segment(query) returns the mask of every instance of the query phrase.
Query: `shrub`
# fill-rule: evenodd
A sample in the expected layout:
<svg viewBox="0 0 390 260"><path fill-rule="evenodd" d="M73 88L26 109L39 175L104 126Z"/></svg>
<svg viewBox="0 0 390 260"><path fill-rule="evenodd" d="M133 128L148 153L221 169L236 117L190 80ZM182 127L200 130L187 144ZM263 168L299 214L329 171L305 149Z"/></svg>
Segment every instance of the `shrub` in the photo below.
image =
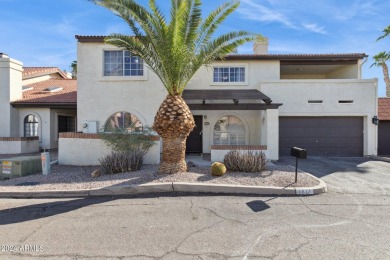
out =
<svg viewBox="0 0 390 260"><path fill-rule="evenodd" d="M103 140L113 151L112 153L99 159L103 173L108 174L139 170L141 168L143 161L143 157L154 144L152 137L152 131L146 127L140 130L129 132L128 129L113 129L112 132L106 133L99 133Z"/></svg>
<svg viewBox="0 0 390 260"><path fill-rule="evenodd" d="M226 168L224 164L219 162L214 162L211 166L212 175L217 176L221 176L225 174L226 172Z"/></svg>
<svg viewBox="0 0 390 260"><path fill-rule="evenodd" d="M227 153L224 158L224 163L227 169L232 171L251 172L259 172L265 169L266 161L266 157L263 152L253 151L252 150L244 151L233 150Z"/></svg>
<svg viewBox="0 0 390 260"><path fill-rule="evenodd" d="M101 169L104 174L113 174L118 173L138 170L141 168L143 160L143 153L136 151L129 151L125 152L122 151L118 152L114 152L99 159L100 165L101 165Z"/></svg>

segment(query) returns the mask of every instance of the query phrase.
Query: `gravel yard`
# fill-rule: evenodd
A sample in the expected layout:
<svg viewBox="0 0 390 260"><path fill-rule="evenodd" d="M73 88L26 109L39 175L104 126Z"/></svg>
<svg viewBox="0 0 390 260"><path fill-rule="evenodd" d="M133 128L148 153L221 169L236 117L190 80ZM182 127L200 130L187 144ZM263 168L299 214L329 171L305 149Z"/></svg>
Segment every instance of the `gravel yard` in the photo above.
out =
<svg viewBox="0 0 390 260"><path fill-rule="evenodd" d="M190 172L170 175L161 175L157 173L157 165L144 165L141 170L137 171L110 175L103 175L93 179L90 174L93 170L98 169L98 166L90 166L86 167L59 165L51 165L51 174L46 176L40 174L17 178L5 181L0 181L0 191L21 191L44 190L69 190L92 189L117 185L171 182L209 183L218 184L227 184L259 186L290 187L311 187L319 184L318 180L303 172L298 172L298 183L294 183L295 171L294 167L269 164L266 170L260 173L227 172L224 176L220 177L211 176L210 167L194 167L190 168Z"/></svg>

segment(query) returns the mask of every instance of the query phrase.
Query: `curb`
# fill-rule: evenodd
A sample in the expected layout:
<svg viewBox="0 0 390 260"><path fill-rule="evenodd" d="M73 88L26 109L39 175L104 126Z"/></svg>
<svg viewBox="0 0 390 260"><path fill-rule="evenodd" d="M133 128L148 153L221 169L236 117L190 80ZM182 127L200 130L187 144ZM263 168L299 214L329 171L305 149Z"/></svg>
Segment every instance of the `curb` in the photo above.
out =
<svg viewBox="0 0 390 260"><path fill-rule="evenodd" d="M127 185L113 186L95 189L83 190L72 190L30 191L8 192L0 191L0 198L76 198L83 197L104 196L129 195L151 193L183 192L198 193L231 194L271 195L285 195L292 196L315 195L327 192L327 187L325 182L309 174L310 175L319 181L319 185L311 187L283 187L261 186L232 185L226 184L210 184L188 183L183 182L181 183L174 182L164 183L155 183L135 185Z"/></svg>
<svg viewBox="0 0 390 260"><path fill-rule="evenodd" d="M390 158L373 155L369 155L371 156L367 156L372 159L381 161L388 162L390 163Z"/></svg>

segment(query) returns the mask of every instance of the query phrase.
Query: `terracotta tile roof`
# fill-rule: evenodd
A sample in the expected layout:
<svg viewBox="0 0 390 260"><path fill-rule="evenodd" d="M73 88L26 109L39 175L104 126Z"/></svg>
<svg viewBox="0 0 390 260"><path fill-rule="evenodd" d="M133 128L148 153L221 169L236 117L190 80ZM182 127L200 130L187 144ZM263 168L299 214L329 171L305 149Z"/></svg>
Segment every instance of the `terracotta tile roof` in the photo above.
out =
<svg viewBox="0 0 390 260"><path fill-rule="evenodd" d="M386 98L378 98L378 116L379 120L390 120L390 97Z"/></svg>
<svg viewBox="0 0 390 260"><path fill-rule="evenodd" d="M12 102L12 104L19 105L25 105L32 104L30 105L46 104L50 104L59 105L63 104L70 105L77 105L77 80L67 79L51 79L39 82L28 85L28 87L32 87L34 89L23 91L23 99ZM49 93L45 92L41 92L45 89L51 87L59 87L63 88L63 90L56 92Z"/></svg>
<svg viewBox="0 0 390 260"><path fill-rule="evenodd" d="M234 54L228 55L223 58L228 60L241 59L253 59L251 60L260 59L265 59L263 60L272 59L281 59L285 60L298 59L311 59L316 60L323 59L327 60L331 59L352 59L356 60L368 57L365 53L329 53L325 54ZM75 38L80 42L104 42L104 38L108 36L91 36L75 35Z"/></svg>
<svg viewBox="0 0 390 260"><path fill-rule="evenodd" d="M23 79L27 79L39 76L51 74L55 73L59 73L62 77L66 79L68 78L66 74L67 73L65 73L57 67L23 67Z"/></svg>

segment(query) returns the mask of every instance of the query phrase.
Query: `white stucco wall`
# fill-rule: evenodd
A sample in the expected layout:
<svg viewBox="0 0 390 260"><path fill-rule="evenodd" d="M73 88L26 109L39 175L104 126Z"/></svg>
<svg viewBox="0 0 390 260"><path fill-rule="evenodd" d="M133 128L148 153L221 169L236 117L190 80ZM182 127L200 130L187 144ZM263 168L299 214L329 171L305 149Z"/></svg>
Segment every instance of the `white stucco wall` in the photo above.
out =
<svg viewBox="0 0 390 260"><path fill-rule="evenodd" d="M80 166L95 165L99 165L99 158L111 153L111 149L109 149L102 139L69 138L59 138L59 152L58 156L59 164L64 165L76 165ZM144 159L144 164L158 164L160 160L160 143L158 140L151 148L145 156Z"/></svg>
<svg viewBox="0 0 390 260"><path fill-rule="evenodd" d="M362 116L364 119L364 155L376 155L377 151L376 143L377 135L377 126L371 123L373 116L377 115L377 79L350 80L346 79L340 80L332 79L334 80L292 80L266 81L262 82L260 90L267 95L271 97L274 103L283 103L283 106L279 107L279 116ZM322 100L322 104L308 103L309 100ZM340 100L352 100L354 103L339 103Z"/></svg>
<svg viewBox="0 0 390 260"><path fill-rule="evenodd" d="M278 130L279 116L361 116L365 118L365 141L364 154L376 154L376 127L369 123L371 118L377 114L376 105L376 80L340 79L324 79L328 77L343 77L360 78L360 63L329 74L318 74L316 79L310 79L280 80L280 62L275 60L263 61L246 61L236 61L214 62L215 66L246 66L247 82L237 84L233 83L224 85L212 84L212 66L201 68L188 85L188 89L258 89L271 98L274 103L284 103L277 111L266 112L254 111L192 111L194 115L208 116L203 119L203 152L208 154L213 143L213 129L216 121L221 117L227 115L236 115L244 121L247 128L247 144L268 145L269 157L278 158ZM82 131L82 124L86 121L98 121L101 129L109 117L115 112L124 111L135 114L145 125L152 125L156 111L166 95L166 92L157 76L149 70L145 70L146 77L132 81L129 77L103 77L103 51L117 48L100 43L82 43L78 42L78 131ZM307 100L323 100L323 104L309 104ZM338 100L353 100L353 104L339 104Z"/></svg>
<svg viewBox="0 0 390 260"><path fill-rule="evenodd" d="M22 98L22 63L18 61L11 58L0 58L0 119L1 123L0 132L0 137L17 137L17 127L18 127L16 114L17 114L16 110L10 105L10 102Z"/></svg>
<svg viewBox="0 0 390 260"><path fill-rule="evenodd" d="M0 154L10 154L29 153L38 152L39 150L39 141L37 140L30 140L28 141L0 141Z"/></svg>

